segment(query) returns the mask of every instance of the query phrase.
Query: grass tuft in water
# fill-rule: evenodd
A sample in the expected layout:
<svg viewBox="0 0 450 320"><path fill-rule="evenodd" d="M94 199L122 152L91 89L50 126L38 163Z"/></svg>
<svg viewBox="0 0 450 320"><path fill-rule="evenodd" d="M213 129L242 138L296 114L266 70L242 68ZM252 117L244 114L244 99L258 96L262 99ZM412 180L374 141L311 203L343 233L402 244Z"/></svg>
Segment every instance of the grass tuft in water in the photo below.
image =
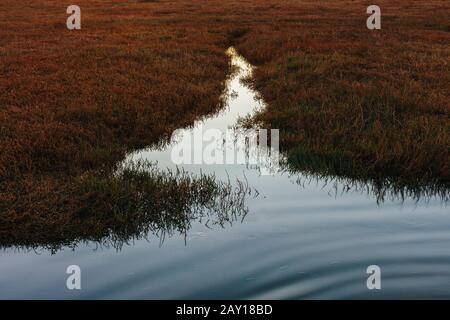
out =
<svg viewBox="0 0 450 320"><path fill-rule="evenodd" d="M4 248L11 246L22 248L35 248L42 247L56 252L64 246L76 247L80 243L93 242L99 245L121 249L123 245L135 240L146 239L152 234L162 243L166 237L177 233L186 236L194 221L199 221L210 228L217 227L223 228L237 221L242 221L248 212L245 202L246 198L254 193L245 181L217 181L213 175L200 174L196 175L188 173L182 170L164 171L159 170L154 163L141 161L122 164L115 172L107 175L91 172L85 174L76 180L72 191L82 198L82 205L71 214L59 215L55 221L50 215L44 219L38 215L28 215L26 223L20 224L15 223L16 228L6 228L0 238L0 246Z"/></svg>

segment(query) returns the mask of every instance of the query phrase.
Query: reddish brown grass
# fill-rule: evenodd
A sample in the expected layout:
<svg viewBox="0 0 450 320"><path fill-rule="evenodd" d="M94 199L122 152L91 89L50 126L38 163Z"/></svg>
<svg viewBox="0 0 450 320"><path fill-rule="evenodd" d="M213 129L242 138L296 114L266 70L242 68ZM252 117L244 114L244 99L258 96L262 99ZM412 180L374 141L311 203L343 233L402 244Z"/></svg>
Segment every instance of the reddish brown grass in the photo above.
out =
<svg viewBox="0 0 450 320"><path fill-rule="evenodd" d="M382 11L382 30L369 31L365 25L367 1L283 1L260 10L267 19L265 24L251 20L246 24L251 30L236 44L242 54L259 65L254 83L270 106L258 119L282 130L282 144L290 153L292 162L311 168L311 155L316 162L349 163L351 174L363 176L394 176L415 181L435 181L450 183L450 37L449 28L450 4L445 1L377 1Z"/></svg>
<svg viewBox="0 0 450 320"><path fill-rule="evenodd" d="M191 5L186 2L165 2L145 3L129 1L77 1L82 10L82 30L70 32L65 26L67 2L41 0L29 6L19 1L3 1L0 7L0 75L0 143L2 147L0 151L0 211L41 211L39 203L29 203L23 198L47 191L45 197L62 192L70 180L86 171L110 167L123 157L125 152L157 141L180 126L192 122L198 115L213 111L217 107L228 67L223 47L216 45L227 37L210 32L209 28L188 14ZM35 201L40 201L41 196L36 195ZM50 206L49 211L55 211L56 207Z"/></svg>

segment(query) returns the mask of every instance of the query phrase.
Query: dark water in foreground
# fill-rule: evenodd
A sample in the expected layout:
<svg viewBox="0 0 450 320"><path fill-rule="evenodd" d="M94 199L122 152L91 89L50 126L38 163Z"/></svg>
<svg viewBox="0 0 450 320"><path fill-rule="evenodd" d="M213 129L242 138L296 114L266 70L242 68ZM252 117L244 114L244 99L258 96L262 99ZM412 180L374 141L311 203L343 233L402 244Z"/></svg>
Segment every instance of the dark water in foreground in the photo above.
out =
<svg viewBox="0 0 450 320"><path fill-rule="evenodd" d="M394 197L378 204L374 193L345 188L345 183L337 181L327 183L320 179L311 179L302 174L290 175L286 173L262 176L258 169L249 169L242 165L214 166L183 166L186 170L196 172L214 172L219 180L243 176L251 188L257 189L259 196L247 198L248 213L217 225L210 221L194 221L186 234L165 235L164 239L156 236L122 245L119 251L113 246L100 246L94 243L79 246L74 249L65 248L53 254L45 249L29 250L10 248L0 252L0 298L84 298L88 299L129 298L174 299L178 298L289 299L314 298L415 298L450 297L450 209L439 197L418 200L409 198L402 200ZM225 129L239 118L264 107L264 102L254 100L256 93L241 83L240 79L251 74L251 67L235 53L231 52L232 63L240 68L227 82L227 109L213 117L197 123L196 127ZM161 150L147 150L130 155L130 159L157 160L161 168L174 167L170 160L170 145ZM82 289L71 291L66 288L66 268L70 265L80 265ZM368 290L366 268L370 265L378 265L381 269L381 290ZM191 132L192 128L180 132L180 137Z"/></svg>

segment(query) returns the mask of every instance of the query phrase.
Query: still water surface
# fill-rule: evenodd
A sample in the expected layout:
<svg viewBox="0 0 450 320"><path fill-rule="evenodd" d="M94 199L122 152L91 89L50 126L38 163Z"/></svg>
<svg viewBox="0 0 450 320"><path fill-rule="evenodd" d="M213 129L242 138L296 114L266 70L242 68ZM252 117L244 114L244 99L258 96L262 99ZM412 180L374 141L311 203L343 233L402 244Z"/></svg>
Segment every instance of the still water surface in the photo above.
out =
<svg viewBox="0 0 450 320"><path fill-rule="evenodd" d="M426 200L406 199L390 199L377 203L374 193L358 191L354 188L345 191L345 182L327 182L322 179L312 179L300 173L290 174L283 172L267 176L261 175L258 168L248 168L243 165L184 165L183 169L192 172L214 173L218 179L245 178L249 186L257 190L260 195L247 198L248 214L243 218L227 222L223 227L207 225L202 221L193 221L189 232L165 237L163 242L156 237L123 245L120 250L91 243L78 246L74 249L66 248L53 254L45 249L28 250L9 248L0 252L0 298L82 298L91 299L140 298L165 299L188 298L216 299L221 298L245 299L260 298L280 299L323 298L413 298L450 297L450 209L441 199L432 197ZM257 93L240 80L251 75L252 67L233 50L229 50L230 60L237 70L227 80L225 93L226 107L214 116L196 122L193 128L184 129L167 145L158 149L151 148L129 155L128 160L145 159L158 162L160 169L175 168L170 156L172 148L198 127L225 130L239 119L264 107L264 102L257 98ZM80 265L82 273L82 289L73 291L66 290L66 267L73 264ZM382 290L368 290L366 268L370 265L377 265L381 268Z"/></svg>

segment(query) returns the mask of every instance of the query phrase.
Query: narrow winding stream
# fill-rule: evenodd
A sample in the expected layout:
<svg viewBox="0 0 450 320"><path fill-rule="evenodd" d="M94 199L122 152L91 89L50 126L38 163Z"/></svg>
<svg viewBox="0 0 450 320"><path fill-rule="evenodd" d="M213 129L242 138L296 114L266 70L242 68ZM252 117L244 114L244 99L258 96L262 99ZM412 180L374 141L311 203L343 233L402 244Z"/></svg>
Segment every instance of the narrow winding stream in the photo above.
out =
<svg viewBox="0 0 450 320"><path fill-rule="evenodd" d="M228 130L233 141L238 139L240 135L239 129L234 129L239 119L252 115L266 107L264 101L258 97L258 93L244 84L242 80L252 76L253 67L241 56L237 54L235 48L230 48L227 52L234 71L227 80L222 98L225 102L225 107L213 116L196 121L192 127L179 129L173 134L170 142L162 147L154 147L130 154L123 163L145 160L157 164L161 170L179 168L191 173L197 174L201 172L214 174L217 178L222 179L229 175L233 178L243 179L248 175L257 180L262 168L258 165L251 165L237 161L237 151L233 153L234 161L227 165L225 160L218 164L205 164L204 158L198 159L200 164L195 164L195 154L202 156L209 141L198 143L199 140L206 140L205 136L209 129L216 130L224 134L223 139L226 139L225 134ZM188 154L189 164L175 161L173 154L182 149ZM253 150L267 159L261 159L261 163L270 163L270 155L259 150ZM214 152L225 153L226 146L223 144L213 145ZM245 154L249 152L247 145L247 150L243 150Z"/></svg>
<svg viewBox="0 0 450 320"><path fill-rule="evenodd" d="M0 253L0 298L152 298L156 299L189 298L215 299L220 298L246 299L251 298L295 299L302 298L365 298L450 297L450 213L447 206L438 198L417 201L413 199L377 201L373 194L352 189L341 192L346 186L338 181L331 185L324 180L312 180L300 173L293 175L283 172L272 175L261 175L259 168L242 165L182 165L183 169L190 172L214 173L218 179L245 178L251 188L257 189L260 195L247 199L249 212L244 219L222 228L211 228L200 221L195 221L186 235L178 234L165 238L163 245L156 239L140 240L124 245L121 250L97 246L92 244L59 251L52 255L44 249L37 252L9 249ZM250 115L264 107L264 101L257 99L257 92L246 86L242 79L251 75L253 67L231 48L229 52L231 62L237 69L226 82L226 107L214 116L196 122L193 127L181 130L171 142L160 149L152 148L130 154L126 161L144 159L157 162L161 170L176 168L171 158L171 150L182 143L200 127L224 130L234 125L239 118ZM71 264L80 265L82 272L82 290L70 291L66 289L66 267ZM381 267L382 290L368 290L366 268L372 264Z"/></svg>

